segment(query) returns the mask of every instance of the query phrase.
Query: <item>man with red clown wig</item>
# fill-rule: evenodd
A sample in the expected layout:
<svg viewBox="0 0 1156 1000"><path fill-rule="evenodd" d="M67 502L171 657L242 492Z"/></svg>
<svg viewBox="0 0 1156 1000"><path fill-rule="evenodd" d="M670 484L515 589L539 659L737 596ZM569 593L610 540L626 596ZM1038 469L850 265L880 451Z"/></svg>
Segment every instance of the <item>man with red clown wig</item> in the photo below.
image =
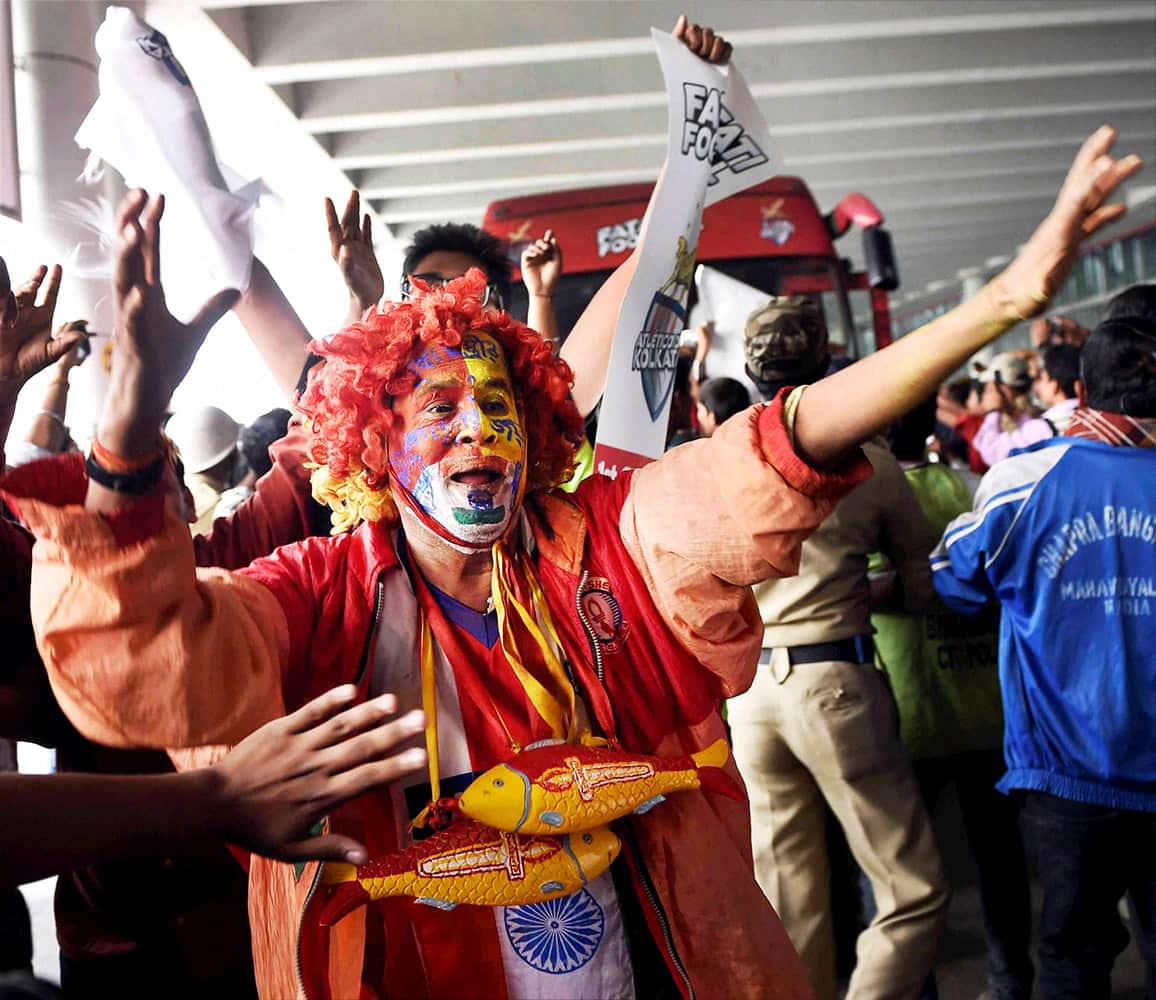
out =
<svg viewBox="0 0 1156 1000"><path fill-rule="evenodd" d="M1082 238L1124 211L1104 199L1140 162L1108 155L1114 133L1102 128L1080 150L1053 209L1014 262L970 301L841 373L735 415L714 433L616 481L593 476L572 497L552 489L568 475L582 423L567 395L571 372L532 331L479 302L484 278L475 272L374 312L325 343L301 405L311 428L314 491L333 507L338 535L291 544L241 570L194 569L192 541L165 488L166 459L157 431L165 404L189 365L208 324L176 322L165 306L156 246L163 202L133 191L120 209L113 384L89 465L84 507L57 507L9 491L5 497L37 535L32 603L38 643L60 705L85 736L111 745L180 748L228 745L338 683L354 682L363 697L396 693L400 711L425 708L429 773L355 800L328 817L329 831L357 838L377 857L409 844L412 824L439 826L446 804L476 775L538 740L601 737L623 750L666 757L695 752L724 735L719 703L751 684L763 628L749 584L797 570L801 544L841 496L869 472L856 445L898 418L982 345L1044 308L1069 271ZM380 900L324 927L318 912L327 895L323 870L252 858L250 902L257 977L263 997L808 997L811 988L779 922L754 881L747 804L709 791L685 792L615 825L624 845L616 865L572 895L529 906L461 906L449 913L401 896ZM604 335L618 274L593 303L586 328Z"/></svg>

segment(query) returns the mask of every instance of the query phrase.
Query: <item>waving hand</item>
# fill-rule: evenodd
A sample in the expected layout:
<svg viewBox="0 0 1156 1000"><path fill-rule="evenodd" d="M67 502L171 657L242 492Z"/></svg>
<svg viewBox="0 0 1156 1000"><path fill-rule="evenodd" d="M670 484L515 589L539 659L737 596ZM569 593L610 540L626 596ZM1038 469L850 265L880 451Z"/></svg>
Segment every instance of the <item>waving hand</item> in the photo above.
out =
<svg viewBox="0 0 1156 1000"><path fill-rule="evenodd" d="M128 194L119 208L114 283L115 320L112 381L99 435L104 447L129 459L155 449L160 421L173 391L186 375L209 330L238 298L237 290L224 290L209 298L189 323L182 323L168 311L160 271L160 221L165 207L163 194L150 199L146 191L138 189Z"/></svg>

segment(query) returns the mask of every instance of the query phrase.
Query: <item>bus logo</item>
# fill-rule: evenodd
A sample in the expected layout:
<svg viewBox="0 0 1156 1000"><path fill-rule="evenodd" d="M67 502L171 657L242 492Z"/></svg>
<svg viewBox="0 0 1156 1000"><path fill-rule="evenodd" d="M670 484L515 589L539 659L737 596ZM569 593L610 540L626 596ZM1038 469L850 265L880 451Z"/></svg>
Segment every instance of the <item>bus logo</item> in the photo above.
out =
<svg viewBox="0 0 1156 1000"><path fill-rule="evenodd" d="M638 217L614 224L601 227L596 231L598 254L600 259L610 254L620 254L637 247L642 219Z"/></svg>
<svg viewBox="0 0 1156 1000"><path fill-rule="evenodd" d="M769 204L761 207L762 218L761 223L760 236L773 242L778 246L783 246L794 233L794 223L782 213L784 199L780 198Z"/></svg>

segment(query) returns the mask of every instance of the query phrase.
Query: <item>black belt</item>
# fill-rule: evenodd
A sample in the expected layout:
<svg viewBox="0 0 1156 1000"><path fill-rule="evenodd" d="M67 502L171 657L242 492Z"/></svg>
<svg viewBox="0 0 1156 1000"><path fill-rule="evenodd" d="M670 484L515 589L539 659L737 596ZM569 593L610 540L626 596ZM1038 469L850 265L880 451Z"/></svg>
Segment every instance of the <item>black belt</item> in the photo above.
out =
<svg viewBox="0 0 1156 1000"><path fill-rule="evenodd" d="M789 662L792 666L819 662L838 661L865 664L874 662L874 643L871 636L858 635L851 638L830 642L793 646L787 648ZM764 648L761 652L759 663L764 665L770 663L772 649Z"/></svg>

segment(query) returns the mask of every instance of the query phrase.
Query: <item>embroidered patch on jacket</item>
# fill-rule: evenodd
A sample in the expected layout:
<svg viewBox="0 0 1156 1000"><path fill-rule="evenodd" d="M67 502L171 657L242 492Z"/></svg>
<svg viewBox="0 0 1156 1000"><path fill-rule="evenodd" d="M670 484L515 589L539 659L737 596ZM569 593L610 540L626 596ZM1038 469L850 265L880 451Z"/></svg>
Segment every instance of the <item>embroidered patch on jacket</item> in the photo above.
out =
<svg viewBox="0 0 1156 1000"><path fill-rule="evenodd" d="M583 889L569 896L527 905L504 908L504 922L507 936L516 954L534 969L555 975L569 973L587 964L595 954L604 935L605 917L601 907L588 890Z"/></svg>
<svg viewBox="0 0 1156 1000"><path fill-rule="evenodd" d="M580 602L583 614L594 637L606 653L616 653L620 651L630 632L630 625L624 621L620 605L610 590L609 581L603 578L593 578L589 580L590 587L582 592Z"/></svg>

